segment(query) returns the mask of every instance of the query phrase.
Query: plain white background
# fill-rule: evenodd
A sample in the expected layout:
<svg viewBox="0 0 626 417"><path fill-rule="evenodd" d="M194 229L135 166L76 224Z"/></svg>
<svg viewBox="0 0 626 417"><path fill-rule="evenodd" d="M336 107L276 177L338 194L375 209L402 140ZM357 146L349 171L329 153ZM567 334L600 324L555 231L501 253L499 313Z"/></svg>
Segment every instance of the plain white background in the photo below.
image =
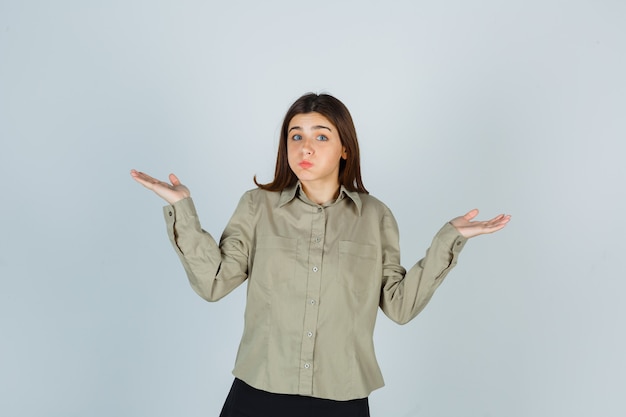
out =
<svg viewBox="0 0 626 417"><path fill-rule="evenodd" d="M0 412L3 416L217 416L232 380L231 371L242 328L245 285L217 304L207 304L193 293L165 234L159 199L130 180L129 169L136 168L163 178L174 171L191 189L205 229L219 237L242 192L253 187L252 176L268 182L272 177L280 123L288 106L304 92L329 92L342 100L353 113L362 148L365 186L392 209L400 225L403 262L408 268L421 257L442 223L477 206L483 219L505 211L514 215L511 224L501 233L470 240L456 268L421 315L405 327L380 316L374 338L387 385L369 398L373 416L439 417L624 416L626 379L624 220L626 69L626 5L620 1L556 1L263 1L58 1L0 0L0 167L2 179L0 253Z"/></svg>

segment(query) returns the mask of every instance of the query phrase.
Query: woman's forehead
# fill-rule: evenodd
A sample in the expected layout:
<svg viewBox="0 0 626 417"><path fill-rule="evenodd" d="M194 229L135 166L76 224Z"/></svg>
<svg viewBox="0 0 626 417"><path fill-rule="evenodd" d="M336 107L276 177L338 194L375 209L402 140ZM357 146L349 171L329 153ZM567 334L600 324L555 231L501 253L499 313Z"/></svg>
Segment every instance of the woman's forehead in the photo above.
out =
<svg viewBox="0 0 626 417"><path fill-rule="evenodd" d="M294 128L306 129L315 128L327 128L331 130L335 131L336 129L335 125L327 118L323 115L319 113L315 112L311 112L307 113L303 113L297 114L291 118L288 127L289 131Z"/></svg>

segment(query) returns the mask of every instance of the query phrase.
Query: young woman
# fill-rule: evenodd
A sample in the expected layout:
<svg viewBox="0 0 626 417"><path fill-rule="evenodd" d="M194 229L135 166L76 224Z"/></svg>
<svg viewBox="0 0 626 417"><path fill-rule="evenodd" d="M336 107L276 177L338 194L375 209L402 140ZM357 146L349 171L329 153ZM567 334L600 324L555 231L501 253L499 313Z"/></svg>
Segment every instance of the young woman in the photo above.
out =
<svg viewBox="0 0 626 417"><path fill-rule="evenodd" d="M349 111L340 101L329 95L307 94L298 99L287 112L282 126L274 180L267 184L260 184L243 195L218 244L208 233L202 230L188 189L172 173L167 183L135 170L130 173L135 180L167 201L164 213L169 236L194 290L206 300L217 301L248 279L244 330L233 372L235 380L222 410L221 417L369 416L367 397L373 390L383 386L383 379L374 354L373 331L378 308L397 323L407 323L422 310L449 271L456 265L458 256L468 238L502 229L511 220L509 215L500 215L488 221L473 221L479 210L474 210L445 224L435 237L425 257L407 271L400 264L398 227L391 212L383 203L368 194L361 180L359 150L355 129Z"/></svg>

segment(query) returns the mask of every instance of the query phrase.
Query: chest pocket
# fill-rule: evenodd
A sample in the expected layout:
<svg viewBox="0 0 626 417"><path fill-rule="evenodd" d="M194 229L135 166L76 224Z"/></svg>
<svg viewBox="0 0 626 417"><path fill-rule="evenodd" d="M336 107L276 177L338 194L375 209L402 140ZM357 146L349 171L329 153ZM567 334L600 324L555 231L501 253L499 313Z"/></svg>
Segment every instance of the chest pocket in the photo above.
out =
<svg viewBox="0 0 626 417"><path fill-rule="evenodd" d="M351 291L355 293L361 293L367 290L371 290L377 280L375 275L378 269L377 260L377 246L347 241L340 241L338 247L339 281Z"/></svg>
<svg viewBox="0 0 626 417"><path fill-rule="evenodd" d="M286 281L294 277L296 261L297 239L274 236L260 236L257 240L251 266L250 278L257 283L269 288L273 285Z"/></svg>

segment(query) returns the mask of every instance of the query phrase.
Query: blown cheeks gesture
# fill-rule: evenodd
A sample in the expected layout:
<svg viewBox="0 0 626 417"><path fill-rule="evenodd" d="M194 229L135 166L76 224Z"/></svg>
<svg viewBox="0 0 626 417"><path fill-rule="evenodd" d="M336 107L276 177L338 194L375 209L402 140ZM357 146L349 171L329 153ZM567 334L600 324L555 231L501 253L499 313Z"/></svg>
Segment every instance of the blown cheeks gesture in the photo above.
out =
<svg viewBox="0 0 626 417"><path fill-rule="evenodd" d="M472 221L478 215L479 211L478 209L473 209L463 216L460 216L450 221L450 222L457 230L460 234L466 238L474 237L479 235L493 233L504 228L511 218L510 215L501 214L487 221Z"/></svg>
<svg viewBox="0 0 626 417"><path fill-rule="evenodd" d="M190 196L190 192L188 188L182 184L174 174L169 174L169 179L170 183L164 182L150 176L142 172L137 171L133 169L130 173L133 179L145 187L151 190L160 197L167 201L170 205L174 203Z"/></svg>

